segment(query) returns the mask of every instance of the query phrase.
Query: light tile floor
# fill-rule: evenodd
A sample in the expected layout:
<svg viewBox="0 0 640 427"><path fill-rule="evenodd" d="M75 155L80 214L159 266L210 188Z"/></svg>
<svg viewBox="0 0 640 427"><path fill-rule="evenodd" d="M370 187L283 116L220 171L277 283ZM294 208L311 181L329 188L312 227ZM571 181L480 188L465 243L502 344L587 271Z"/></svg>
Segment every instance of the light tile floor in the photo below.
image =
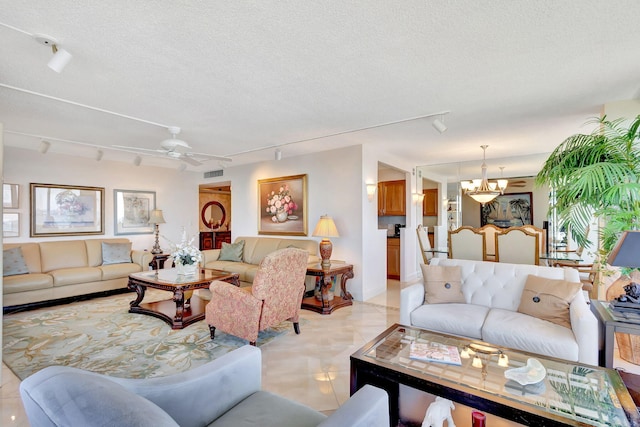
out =
<svg viewBox="0 0 640 427"><path fill-rule="evenodd" d="M293 331L261 347L263 358L263 388L307 405L325 413L331 413L349 398L349 355L379 334L389 326L399 321L400 290L402 286L398 281L389 280L387 291L363 303L355 302L353 306L339 309L328 315L322 315L306 310L301 311L302 318L307 320L301 327L301 335L295 335ZM18 392L19 380L4 364L2 370L2 386L0 390L0 426L29 427ZM623 366L627 371L640 374L640 366L627 363L616 358L616 366Z"/></svg>

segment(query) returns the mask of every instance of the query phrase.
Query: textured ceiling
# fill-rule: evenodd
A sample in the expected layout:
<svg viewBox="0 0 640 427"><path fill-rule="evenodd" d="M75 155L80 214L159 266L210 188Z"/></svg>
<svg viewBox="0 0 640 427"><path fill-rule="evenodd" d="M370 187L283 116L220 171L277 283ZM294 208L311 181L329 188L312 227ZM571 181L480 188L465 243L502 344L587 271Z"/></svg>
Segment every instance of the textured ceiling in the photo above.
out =
<svg viewBox="0 0 640 427"><path fill-rule="evenodd" d="M480 144L488 144L487 159L547 153L571 133L591 131L582 125L591 117L599 115L604 103L638 97L640 85L640 25L640 3L636 0L526 1L506 0L370 1L140 1L80 2L68 0L19 2L0 0L0 104L0 120L5 126L5 145L37 149L41 136L52 142L51 151L95 157L95 146L105 146L104 159L132 161L134 154L112 150L113 144L154 149L170 135L163 127L84 108L25 92L30 91L182 129L180 136L198 152L232 157L234 165L273 159L276 145L285 157L355 144L369 144L421 165L481 159ZM52 51L8 25L30 34L43 33L57 38L74 58L60 75L45 67ZM443 111L452 111L443 119L450 130L440 135L431 125L431 119L423 119L327 138L315 138ZM143 156L143 163L178 168L179 162L159 157ZM217 160L189 170L218 169ZM62 139L86 144L68 144Z"/></svg>

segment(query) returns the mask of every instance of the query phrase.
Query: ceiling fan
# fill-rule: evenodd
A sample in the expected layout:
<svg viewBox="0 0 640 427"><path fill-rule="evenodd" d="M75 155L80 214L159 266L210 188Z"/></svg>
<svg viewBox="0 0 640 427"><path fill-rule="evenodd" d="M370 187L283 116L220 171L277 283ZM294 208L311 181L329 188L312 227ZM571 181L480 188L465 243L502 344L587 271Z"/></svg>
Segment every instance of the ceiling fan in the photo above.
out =
<svg viewBox="0 0 640 427"><path fill-rule="evenodd" d="M231 161L231 158L203 153L190 152L191 146L186 142L175 137L182 131L179 127L171 126L168 129L172 136L168 139L161 141L159 149L149 149L137 147L113 145L113 147L130 151L153 155L159 153L164 155L171 159L180 160L194 166L200 166L205 161L211 159L226 161Z"/></svg>

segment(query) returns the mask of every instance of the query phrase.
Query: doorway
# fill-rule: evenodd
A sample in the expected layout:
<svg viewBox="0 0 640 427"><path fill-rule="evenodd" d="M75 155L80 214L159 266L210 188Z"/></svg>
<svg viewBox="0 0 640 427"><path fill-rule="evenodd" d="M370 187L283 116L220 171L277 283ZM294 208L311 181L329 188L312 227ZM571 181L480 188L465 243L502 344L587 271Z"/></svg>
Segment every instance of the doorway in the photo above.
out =
<svg viewBox="0 0 640 427"><path fill-rule="evenodd" d="M201 250L221 248L223 242L231 243L232 226L231 221L231 188L230 183L203 184L199 185L199 216L198 220L199 228L199 249Z"/></svg>

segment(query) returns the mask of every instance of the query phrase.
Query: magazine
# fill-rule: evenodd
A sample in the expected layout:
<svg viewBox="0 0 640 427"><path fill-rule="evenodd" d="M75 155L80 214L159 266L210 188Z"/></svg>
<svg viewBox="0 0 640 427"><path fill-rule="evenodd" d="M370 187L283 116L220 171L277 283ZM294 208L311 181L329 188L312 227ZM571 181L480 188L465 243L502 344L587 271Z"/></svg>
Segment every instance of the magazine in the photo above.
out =
<svg viewBox="0 0 640 427"><path fill-rule="evenodd" d="M410 359L456 365L461 366L461 361L460 354L458 348L455 346L436 343L423 343L413 342L410 347Z"/></svg>

